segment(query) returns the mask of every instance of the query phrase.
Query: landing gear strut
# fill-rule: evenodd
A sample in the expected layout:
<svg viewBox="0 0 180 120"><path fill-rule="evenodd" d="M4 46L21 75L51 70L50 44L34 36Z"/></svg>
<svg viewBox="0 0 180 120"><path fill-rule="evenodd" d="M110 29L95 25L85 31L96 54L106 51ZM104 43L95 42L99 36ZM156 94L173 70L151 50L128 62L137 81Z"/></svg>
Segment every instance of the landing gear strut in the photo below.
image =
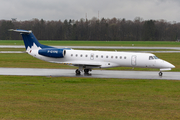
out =
<svg viewBox="0 0 180 120"><path fill-rule="evenodd" d="M160 70L159 75L160 76L164 75L163 74Z"/></svg>

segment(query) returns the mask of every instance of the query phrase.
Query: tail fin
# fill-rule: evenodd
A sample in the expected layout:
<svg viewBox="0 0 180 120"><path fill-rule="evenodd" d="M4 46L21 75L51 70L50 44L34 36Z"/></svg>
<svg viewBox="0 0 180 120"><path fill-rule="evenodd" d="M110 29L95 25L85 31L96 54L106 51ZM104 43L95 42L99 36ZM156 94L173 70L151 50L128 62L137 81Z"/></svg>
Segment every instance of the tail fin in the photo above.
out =
<svg viewBox="0 0 180 120"><path fill-rule="evenodd" d="M54 48L52 47L40 44L32 32L33 31L22 30L18 29L14 30L15 29L10 29L9 31L19 32L22 36L26 49L27 51L27 49L31 49L35 47L36 48L40 47L41 49L44 48Z"/></svg>

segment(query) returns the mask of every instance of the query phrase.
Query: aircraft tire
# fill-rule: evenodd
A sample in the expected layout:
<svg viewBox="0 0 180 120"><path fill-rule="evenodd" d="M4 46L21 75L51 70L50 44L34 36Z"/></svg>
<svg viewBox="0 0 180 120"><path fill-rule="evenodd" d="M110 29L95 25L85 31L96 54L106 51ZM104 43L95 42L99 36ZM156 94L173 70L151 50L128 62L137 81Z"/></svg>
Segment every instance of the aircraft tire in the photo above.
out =
<svg viewBox="0 0 180 120"><path fill-rule="evenodd" d="M89 71L89 69L84 69L84 73L87 74L89 74L90 69Z"/></svg>
<svg viewBox="0 0 180 120"><path fill-rule="evenodd" d="M80 75L81 73L79 69L78 69L75 71L76 75Z"/></svg>
<svg viewBox="0 0 180 120"><path fill-rule="evenodd" d="M164 75L163 74L160 70L159 75L160 76Z"/></svg>

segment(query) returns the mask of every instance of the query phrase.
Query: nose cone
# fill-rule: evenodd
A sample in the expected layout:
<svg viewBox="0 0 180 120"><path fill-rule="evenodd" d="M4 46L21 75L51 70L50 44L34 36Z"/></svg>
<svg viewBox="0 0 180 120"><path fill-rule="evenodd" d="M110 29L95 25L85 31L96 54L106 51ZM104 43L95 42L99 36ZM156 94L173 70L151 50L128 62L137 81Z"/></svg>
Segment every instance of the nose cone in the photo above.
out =
<svg viewBox="0 0 180 120"><path fill-rule="evenodd" d="M176 67L172 64L164 60L160 59L159 58L156 62L156 67L159 68L161 69L159 70L171 70L171 68L175 68Z"/></svg>
<svg viewBox="0 0 180 120"><path fill-rule="evenodd" d="M172 64L168 62L166 62L166 66L169 68L174 68L176 67Z"/></svg>
<svg viewBox="0 0 180 120"><path fill-rule="evenodd" d="M166 61L162 60L162 65L161 63L162 67L163 68L174 68L176 67L172 64Z"/></svg>

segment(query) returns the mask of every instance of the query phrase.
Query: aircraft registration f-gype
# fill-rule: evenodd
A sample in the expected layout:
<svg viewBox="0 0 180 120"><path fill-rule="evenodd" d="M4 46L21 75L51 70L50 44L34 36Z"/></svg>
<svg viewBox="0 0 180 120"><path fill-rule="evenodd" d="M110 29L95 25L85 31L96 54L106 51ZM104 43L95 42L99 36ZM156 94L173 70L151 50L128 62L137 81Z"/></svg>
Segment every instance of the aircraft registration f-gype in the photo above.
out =
<svg viewBox="0 0 180 120"><path fill-rule="evenodd" d="M32 32L32 31L17 29L11 29L10 31L18 32L22 35L27 53L32 56L37 58L48 62L65 64L73 66L77 66L79 68L74 72L78 75L82 73L80 72L85 72L83 73L87 74L94 68L100 68L121 67L134 67L149 68L153 68L160 69L159 76L162 76L162 71L169 70L171 70L171 68L175 68L175 66L168 62L164 60L160 59L153 54L149 53L126 52L121 52L113 51L115 52L102 51L98 51L78 50L74 50L70 48L57 48L40 44Z"/></svg>

